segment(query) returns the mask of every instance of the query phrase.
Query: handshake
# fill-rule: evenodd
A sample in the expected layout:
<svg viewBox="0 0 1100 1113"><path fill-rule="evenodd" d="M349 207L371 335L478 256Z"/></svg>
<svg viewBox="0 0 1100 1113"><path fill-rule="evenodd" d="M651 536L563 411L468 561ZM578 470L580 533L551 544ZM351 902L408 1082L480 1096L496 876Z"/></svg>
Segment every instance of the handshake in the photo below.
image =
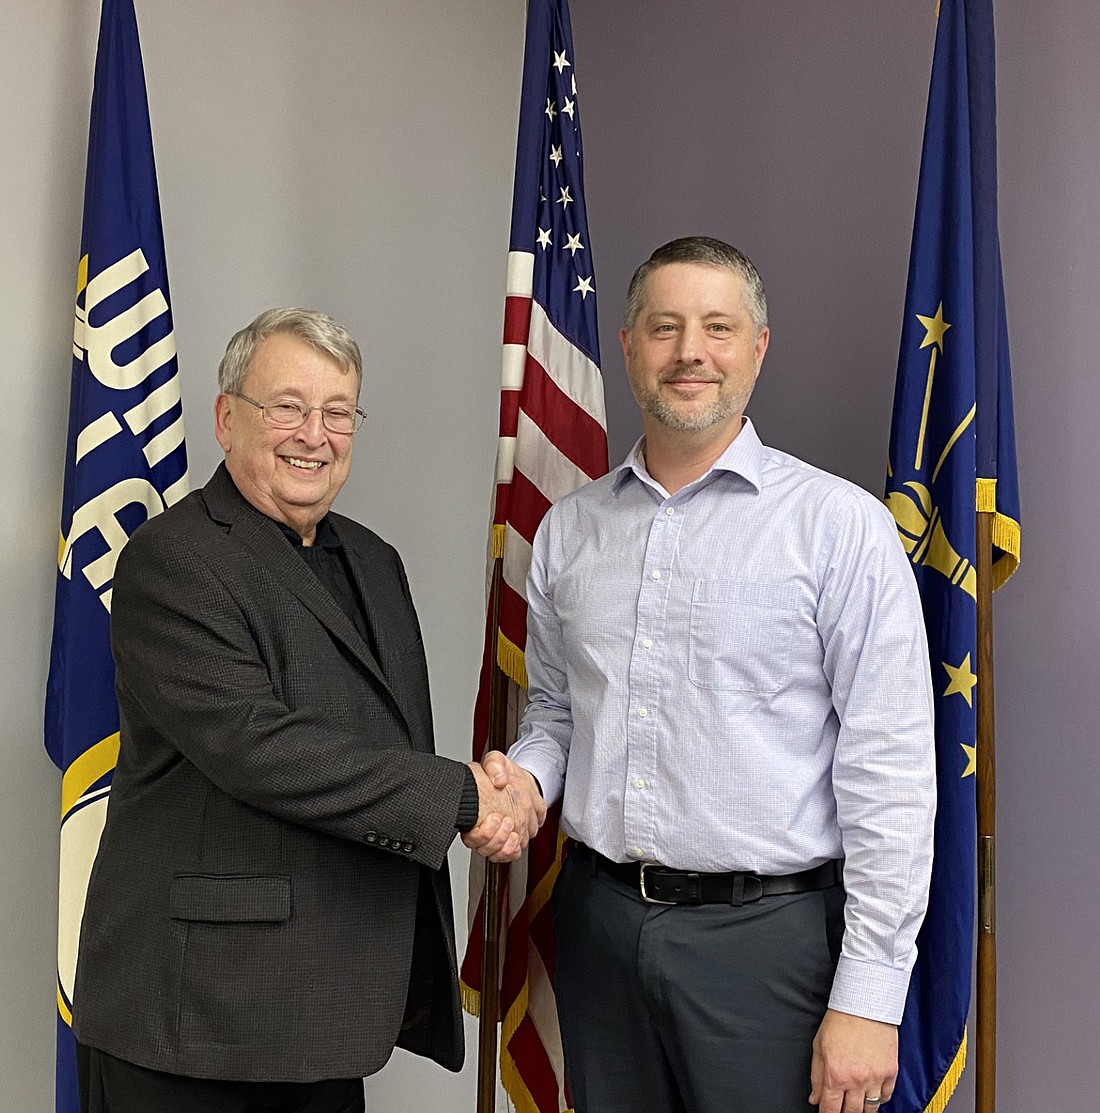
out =
<svg viewBox="0 0 1100 1113"><path fill-rule="evenodd" d="M500 751L488 751L480 763L472 762L468 764L477 782L479 797L479 813L477 825L461 835L463 844L493 862L507 862L516 860L544 822L547 810L539 785L530 773L516 764Z"/></svg>

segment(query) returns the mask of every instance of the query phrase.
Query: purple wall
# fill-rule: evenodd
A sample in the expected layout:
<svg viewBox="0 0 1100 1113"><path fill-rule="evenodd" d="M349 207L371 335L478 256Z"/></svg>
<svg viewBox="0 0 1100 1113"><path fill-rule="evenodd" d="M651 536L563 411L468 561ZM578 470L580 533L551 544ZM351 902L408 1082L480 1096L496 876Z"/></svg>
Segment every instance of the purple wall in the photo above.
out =
<svg viewBox="0 0 1100 1113"><path fill-rule="evenodd" d="M620 460L641 428L624 379L616 334L626 284L633 267L661 242L682 234L713 233L745 249L767 282L774 336L751 412L765 440L881 492L934 28L931 0L893 4L856 0L844 4L635 0L629 5L572 0L587 165L587 197L600 304L612 461ZM1090 1072L1100 1033L1100 964L1087 941L1100 921L1098 720L1100 599L1091 569L1100 546L1100 499L1091 480L1091 430L1100 414L1100 311L1100 7L1091 0L1048 0L1040 12L1031 0L997 0L1002 245L1013 365L1023 515L1023 565L995 604L998 724L999 1111L1013 1113L1046 1107L1097 1108ZM970 1064L951 1108L973 1108L973 1068Z"/></svg>

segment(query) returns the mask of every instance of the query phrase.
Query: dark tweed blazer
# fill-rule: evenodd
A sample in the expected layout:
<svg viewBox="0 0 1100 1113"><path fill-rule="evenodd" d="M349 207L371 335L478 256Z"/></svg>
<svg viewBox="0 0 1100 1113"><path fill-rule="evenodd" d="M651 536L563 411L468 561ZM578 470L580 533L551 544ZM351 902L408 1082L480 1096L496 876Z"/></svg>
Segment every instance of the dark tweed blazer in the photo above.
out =
<svg viewBox="0 0 1100 1113"><path fill-rule="evenodd" d="M113 586L112 640L121 717L121 751L82 925L73 1026L79 1041L143 1066L196 1077L297 1081L367 1075L381 1068L397 1044L458 1070L463 1057L450 888L445 865L465 778L462 764L435 755L423 643L403 569L395 549L348 518L332 515L377 640L378 659L271 520L239 495L222 465L207 486L136 530L119 559Z"/></svg>

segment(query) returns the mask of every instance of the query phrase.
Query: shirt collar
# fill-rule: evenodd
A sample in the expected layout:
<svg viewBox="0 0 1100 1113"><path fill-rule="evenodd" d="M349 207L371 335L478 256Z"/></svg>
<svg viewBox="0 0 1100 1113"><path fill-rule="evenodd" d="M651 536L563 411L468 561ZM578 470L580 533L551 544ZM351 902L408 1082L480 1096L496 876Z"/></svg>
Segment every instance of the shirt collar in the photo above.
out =
<svg viewBox="0 0 1100 1113"><path fill-rule="evenodd" d="M743 421L742 429L700 480L718 471L727 472L740 476L753 486L756 491L760 492L764 447L750 419L746 417ZM615 469L612 487L617 494L632 475L648 485L655 483L646 468L643 452L644 440L642 436L634 445L623 462Z"/></svg>
<svg viewBox="0 0 1100 1113"><path fill-rule="evenodd" d="M342 543L327 513L317 524L314 541L314 546L324 548L328 550L336 550L342 548ZM280 522L275 522L294 547L302 547L302 540L299 534L292 528Z"/></svg>

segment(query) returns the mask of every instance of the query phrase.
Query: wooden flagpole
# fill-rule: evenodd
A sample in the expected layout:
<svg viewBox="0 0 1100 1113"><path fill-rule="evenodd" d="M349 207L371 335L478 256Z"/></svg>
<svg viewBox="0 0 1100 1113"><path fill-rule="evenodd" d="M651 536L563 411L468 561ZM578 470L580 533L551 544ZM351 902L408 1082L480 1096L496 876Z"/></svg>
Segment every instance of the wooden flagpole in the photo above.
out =
<svg viewBox="0 0 1100 1113"><path fill-rule="evenodd" d="M992 538L994 513L978 512L976 526L977 578L976 792L978 908L976 1038L976 1113L995 1113L996 1049L995 823L996 801L993 642L992 615Z"/></svg>
<svg viewBox="0 0 1100 1113"><path fill-rule="evenodd" d="M477 1095L477 1113L493 1113L495 1105L497 1070L497 1030L500 1020L500 955L503 883L505 875L501 865L486 860L483 899L483 943L479 1019ZM494 559L491 589L492 626L494 643L489 702L489 734L486 749L506 751L508 677L498 665L495 654L495 641L499 628L499 615L502 590L502 556Z"/></svg>
<svg viewBox="0 0 1100 1113"><path fill-rule="evenodd" d="M477 1113L493 1113L496 1093L497 1031L499 1020L499 965L501 906L500 865L487 861L483 896L484 926L479 1023L477 1094Z"/></svg>

